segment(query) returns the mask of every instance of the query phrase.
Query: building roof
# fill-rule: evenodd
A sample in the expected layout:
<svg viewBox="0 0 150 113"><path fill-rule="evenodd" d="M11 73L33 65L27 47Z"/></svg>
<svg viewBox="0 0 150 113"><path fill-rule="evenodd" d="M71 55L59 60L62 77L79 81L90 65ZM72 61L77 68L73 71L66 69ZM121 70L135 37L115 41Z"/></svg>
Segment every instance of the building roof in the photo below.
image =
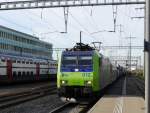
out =
<svg viewBox="0 0 150 113"><path fill-rule="evenodd" d="M52 46L52 43L50 43L40 40L38 37L25 33L19 31L6 27L2 25L0 25L0 29L8 30L8 31L20 34L31 38L46 44L51 44Z"/></svg>
<svg viewBox="0 0 150 113"><path fill-rule="evenodd" d="M1 28L5 30L11 31L17 33L25 35L36 39L40 39L39 38L29 34L18 31L4 26L0 25L0 29Z"/></svg>

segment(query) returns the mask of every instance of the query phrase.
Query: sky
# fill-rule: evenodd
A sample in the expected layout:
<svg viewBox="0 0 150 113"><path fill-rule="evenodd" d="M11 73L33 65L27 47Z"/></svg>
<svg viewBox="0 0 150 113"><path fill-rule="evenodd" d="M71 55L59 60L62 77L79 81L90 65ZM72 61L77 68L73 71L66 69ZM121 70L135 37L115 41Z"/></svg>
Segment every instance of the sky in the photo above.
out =
<svg viewBox="0 0 150 113"><path fill-rule="evenodd" d="M124 6L120 5L121 6L117 6L116 25L116 32L113 33L109 32L97 32L100 31L112 31L114 28L113 13L112 6L102 6L70 7L68 17L68 30L66 34L59 33L65 31L65 25L63 12L63 8L58 8L36 9L17 10L5 11L0 11L0 24L13 29L39 37L42 40L52 43L54 48L70 48L74 46L76 42L79 42L80 31L82 31L82 42L89 44L94 41L101 41L103 46L119 46L117 45L128 46L129 44L129 36L137 38L132 38L132 46L143 46L144 34L144 19L133 19L131 17L144 16L144 10L135 10L138 8L144 7L144 5L128 5ZM127 50L110 50L106 49L101 51L104 55L109 56L119 56L120 54L123 56L128 55L129 51ZM143 61L143 50L132 50L132 56L142 56ZM56 53L55 50L53 56L56 60ZM122 33L119 32L120 28L119 25L121 25ZM14 1L12 0L0 0L3 1Z"/></svg>

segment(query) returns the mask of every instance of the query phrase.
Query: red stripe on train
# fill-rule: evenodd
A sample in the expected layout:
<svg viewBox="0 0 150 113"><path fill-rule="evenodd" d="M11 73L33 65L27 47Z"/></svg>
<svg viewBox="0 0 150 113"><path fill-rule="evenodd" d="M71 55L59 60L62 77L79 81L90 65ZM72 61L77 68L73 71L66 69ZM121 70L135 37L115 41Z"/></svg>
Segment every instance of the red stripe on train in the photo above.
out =
<svg viewBox="0 0 150 113"><path fill-rule="evenodd" d="M10 81L11 80L13 79L12 76L12 61L11 60L7 60L7 75Z"/></svg>

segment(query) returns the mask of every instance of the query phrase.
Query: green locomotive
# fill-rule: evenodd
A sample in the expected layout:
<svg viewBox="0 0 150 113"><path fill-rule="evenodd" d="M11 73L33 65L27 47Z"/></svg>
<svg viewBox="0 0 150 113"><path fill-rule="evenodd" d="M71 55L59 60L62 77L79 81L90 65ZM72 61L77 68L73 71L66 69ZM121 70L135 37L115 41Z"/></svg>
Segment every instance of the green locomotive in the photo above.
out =
<svg viewBox="0 0 150 113"><path fill-rule="evenodd" d="M117 79L119 77L119 73L116 66L113 66L108 58L106 58L96 50L96 49L89 46L81 43L77 43L77 45L73 48L69 50L63 51L60 58L58 63L57 82L58 94L62 99L69 100L73 99L78 101L79 99L84 98L88 99L90 97L95 97L95 96L100 94L100 91Z"/></svg>

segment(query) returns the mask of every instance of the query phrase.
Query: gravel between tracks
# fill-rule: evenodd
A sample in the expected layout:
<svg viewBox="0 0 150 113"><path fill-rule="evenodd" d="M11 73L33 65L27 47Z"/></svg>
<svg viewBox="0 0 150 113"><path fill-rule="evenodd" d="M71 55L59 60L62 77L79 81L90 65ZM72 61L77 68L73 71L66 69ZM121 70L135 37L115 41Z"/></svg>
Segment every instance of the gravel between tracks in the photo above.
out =
<svg viewBox="0 0 150 113"><path fill-rule="evenodd" d="M49 113L49 111L50 111L55 108L55 107L60 105L64 103L62 102L61 102L57 95L58 94L53 94L55 95L50 95L43 97L41 97L41 98L26 102L19 105L15 106L5 109L1 110L0 113Z"/></svg>

